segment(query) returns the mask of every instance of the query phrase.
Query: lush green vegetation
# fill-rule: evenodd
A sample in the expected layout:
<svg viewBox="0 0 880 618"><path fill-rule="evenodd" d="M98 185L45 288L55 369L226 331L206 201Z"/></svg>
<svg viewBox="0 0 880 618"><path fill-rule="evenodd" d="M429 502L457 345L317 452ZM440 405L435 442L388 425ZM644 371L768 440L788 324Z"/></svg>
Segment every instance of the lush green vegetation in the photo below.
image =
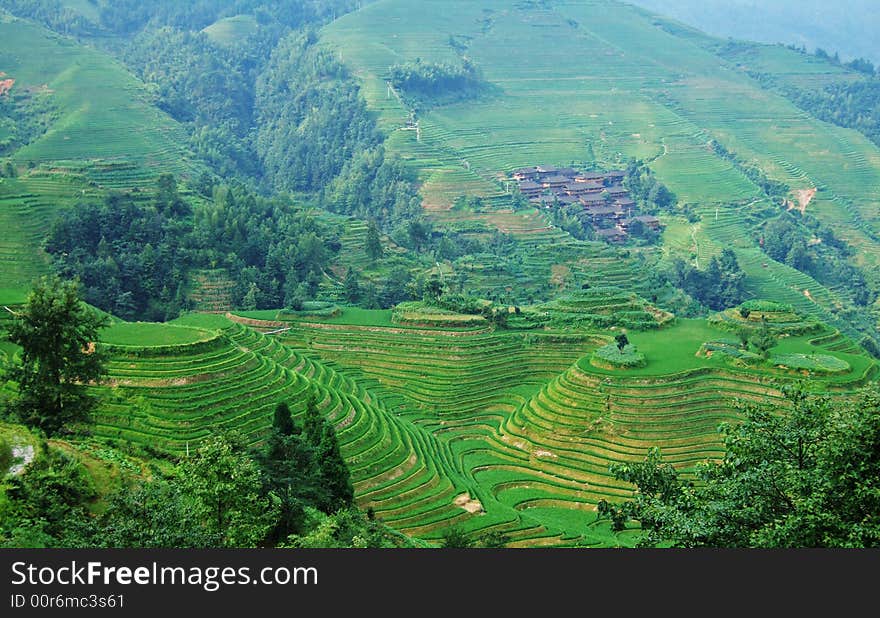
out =
<svg viewBox="0 0 880 618"><path fill-rule="evenodd" d="M725 454L720 462L703 465L696 471L697 483L685 478L662 458L660 449L652 449L645 461L611 465L615 477L636 485L634 498L616 506L602 501L598 511L613 520L615 528L623 529L627 518L638 518L646 534L639 543L650 545L665 543L680 547L876 547L880 542L877 447L880 434L877 388L866 389L853 402L832 404L828 399L793 388L784 390L785 400L780 406L744 404L745 420L742 424L724 426Z"/></svg>
<svg viewBox="0 0 880 618"><path fill-rule="evenodd" d="M49 436L56 435L71 424L86 421L97 400L87 392L87 385L100 380L105 373L103 353L95 348L99 330L107 325L107 319L85 306L79 298L77 285L72 282L65 283L56 278L48 279L44 278L35 287L29 296L25 305L15 316L8 328L8 340L21 348L20 363L11 363L3 377L17 384L18 395L10 404L12 414L25 425L38 428Z"/></svg>
<svg viewBox="0 0 880 618"><path fill-rule="evenodd" d="M513 3L495 0L418 3L418 19L411 0L300 2L235 1L0 2L32 22L0 17L4 43L0 106L0 226L20 233L0 237L0 334L0 362L16 380L0 387L0 414L38 427L0 425L0 435L20 453L34 445L34 461L0 490L0 539L7 545L256 546L616 546L636 544L652 522L599 517L598 504L625 505L633 484L609 464L640 462L659 444L683 484L706 462L724 462L729 448L716 428L750 416L734 402L782 402L786 385L806 376L836 404L878 376L875 303L880 283L879 150L862 135L830 124L818 105L792 102L788 88L831 93L842 115L835 121L870 133L868 62L843 63L790 49L717 40L612 0ZM70 379L93 403L90 419L20 414L31 354L15 323L34 277L53 270L79 282L86 301L112 314L112 325L69 340L81 357L105 358L106 380ZM632 224L625 245L595 241L579 204L538 209L508 183L513 169L535 165L621 171L635 211L659 216L658 229Z"/></svg>

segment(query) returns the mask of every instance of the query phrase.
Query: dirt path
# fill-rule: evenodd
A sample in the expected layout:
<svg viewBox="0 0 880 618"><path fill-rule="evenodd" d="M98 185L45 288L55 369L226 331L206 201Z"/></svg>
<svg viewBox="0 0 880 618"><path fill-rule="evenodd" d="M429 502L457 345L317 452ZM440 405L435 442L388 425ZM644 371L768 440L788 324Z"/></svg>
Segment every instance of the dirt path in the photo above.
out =
<svg viewBox="0 0 880 618"><path fill-rule="evenodd" d="M793 192L798 202L797 207L801 214L805 214L807 208L817 193L817 189L815 187L810 189L804 189L794 190Z"/></svg>

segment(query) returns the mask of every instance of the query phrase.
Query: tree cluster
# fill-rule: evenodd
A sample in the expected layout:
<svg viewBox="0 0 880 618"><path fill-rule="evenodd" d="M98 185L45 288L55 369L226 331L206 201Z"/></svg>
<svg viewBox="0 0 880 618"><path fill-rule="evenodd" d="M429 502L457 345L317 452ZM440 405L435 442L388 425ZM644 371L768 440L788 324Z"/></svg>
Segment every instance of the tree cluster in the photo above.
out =
<svg viewBox="0 0 880 618"><path fill-rule="evenodd" d="M125 319L167 320L175 317L188 306L187 273L196 268L225 268L233 280L233 303L247 309L294 307L313 298L330 259L339 249L339 231L317 221L309 212L292 208L283 200L261 198L241 187L209 186L210 200L182 199L172 176L162 176L152 199L140 199L134 194L111 194L101 203L84 203L62 213L54 224L45 245L60 275L81 280L85 301Z"/></svg>
<svg viewBox="0 0 880 618"><path fill-rule="evenodd" d="M745 290L744 286L745 276L733 251L725 248L719 256L713 256L705 270L700 269L679 259L675 259L670 277L673 284L707 307L716 311L738 305L744 300Z"/></svg>
<svg viewBox="0 0 880 618"><path fill-rule="evenodd" d="M847 261L852 255L852 251L844 242L840 240L828 226L822 224L812 216L794 211L788 211L764 224L761 233L761 241L764 252L773 259L786 264L813 277L826 286L844 290L858 306L867 306L872 302L876 295L870 288L862 271Z"/></svg>
<svg viewBox="0 0 880 618"><path fill-rule="evenodd" d="M385 530L369 523L354 507L351 481L332 426L322 417L311 399L302 426L295 424L285 403L278 406L267 443L253 452L237 434L220 434L207 439L192 457L182 459L167 474L155 469L151 479L136 477L125 480L108 495L100 496L86 469L75 457L45 444L23 474L8 481L7 501L0 506L0 547L253 547L295 542L298 537L312 535L321 518L349 519L350 526L376 546L384 543ZM105 501L105 508L94 509L95 500ZM341 539L334 546L345 546Z"/></svg>

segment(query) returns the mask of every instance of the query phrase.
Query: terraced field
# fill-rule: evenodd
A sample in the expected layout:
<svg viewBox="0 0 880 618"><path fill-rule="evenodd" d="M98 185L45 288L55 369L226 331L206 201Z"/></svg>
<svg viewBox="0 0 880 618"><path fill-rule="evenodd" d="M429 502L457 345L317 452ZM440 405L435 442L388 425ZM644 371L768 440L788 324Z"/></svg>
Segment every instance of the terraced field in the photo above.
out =
<svg viewBox="0 0 880 618"><path fill-rule="evenodd" d="M273 358L297 377L288 378L290 393L300 393L299 379L326 389L324 411L338 422L344 453L354 467L358 500L402 531L433 540L452 524L477 533L491 529L506 531L517 545L611 545L631 543L634 532L612 535L605 524L596 522L594 508L599 499L625 497L630 489L608 476L608 463L643 458L651 446L661 445L666 457L683 469L721 454L717 425L737 418L734 401L768 401L779 397L779 384L807 375L800 371L738 365L723 355L699 354L704 343L731 335L702 320L679 320L675 326L629 334L648 361L644 369L604 370L589 364L590 353L608 340L607 332L499 331L480 325L460 328L393 324L379 312L347 311L333 319L299 318L273 312L233 318L237 326L225 325L222 331L241 348ZM831 356L850 368L842 373L813 376L831 392L844 394L877 377L878 366L843 335L820 325L810 333L782 338L773 355ZM386 435L379 448L374 440L369 431ZM356 411L338 411L337 398ZM255 414L268 425L268 408ZM259 423L253 422L253 439L259 439ZM407 462L401 472L392 461ZM259 336L253 329L275 334ZM415 481L429 474L431 481Z"/></svg>
<svg viewBox="0 0 880 618"><path fill-rule="evenodd" d="M34 172L14 179L0 179L0 229L14 231L0 236L0 288L19 290L19 295L24 295L35 278L49 272L49 258L42 250L41 246L50 222L61 208L71 205L78 199L94 196L97 192L80 178L56 174Z"/></svg>

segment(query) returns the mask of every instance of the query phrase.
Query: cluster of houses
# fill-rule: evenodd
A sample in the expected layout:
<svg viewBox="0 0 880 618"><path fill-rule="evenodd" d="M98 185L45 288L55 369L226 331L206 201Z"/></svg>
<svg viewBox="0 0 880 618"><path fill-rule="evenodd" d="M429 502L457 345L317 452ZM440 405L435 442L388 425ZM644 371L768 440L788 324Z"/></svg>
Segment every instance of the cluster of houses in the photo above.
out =
<svg viewBox="0 0 880 618"><path fill-rule="evenodd" d="M559 168L551 166L539 166L519 169L513 172L513 180L517 182L520 192L535 206L549 209L557 207L578 205L574 210L584 223L591 225L597 237L612 242L622 242L627 239L629 230L636 221L645 227L658 231L661 222L654 216L638 214L636 203L622 184L625 175L624 171L596 172L583 172L570 168Z"/></svg>

